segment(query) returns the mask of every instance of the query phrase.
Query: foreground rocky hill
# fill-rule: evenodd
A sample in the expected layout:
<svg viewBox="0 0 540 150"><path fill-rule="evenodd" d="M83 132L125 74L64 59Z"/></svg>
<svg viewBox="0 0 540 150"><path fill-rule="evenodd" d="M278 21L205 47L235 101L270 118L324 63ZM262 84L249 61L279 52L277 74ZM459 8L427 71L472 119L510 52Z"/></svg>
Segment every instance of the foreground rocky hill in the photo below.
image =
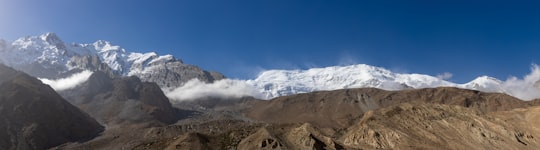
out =
<svg viewBox="0 0 540 150"><path fill-rule="evenodd" d="M281 124L273 124L234 120L225 120L175 125L166 127L142 129L137 133L118 130L83 144L75 144L65 145L60 149L78 149L82 148L99 149L119 149L123 148L142 149L534 149L540 145L537 139L540 135L535 124L528 124L540 120L533 115L528 118L515 118L511 121L504 118L513 118L506 114L526 116L537 112L540 108L534 107L517 110L489 113L488 114L469 108L454 105L434 104L419 104L403 103L395 106L369 111L362 116L352 125L345 128L325 128L307 123ZM518 121L528 125L516 125L513 121Z"/></svg>
<svg viewBox="0 0 540 150"><path fill-rule="evenodd" d="M512 122L508 122L494 116L497 115L487 115L479 111L458 106L434 104L426 104L418 105L406 103L395 106L367 112L357 123L349 128L345 135L340 138L344 145L354 148L387 149L438 149L442 148L449 149L529 149L538 147L540 143L537 138L540 134L529 127L516 127Z"/></svg>
<svg viewBox="0 0 540 150"><path fill-rule="evenodd" d="M74 143L62 145L59 149L178 149L533 149L540 146L537 139L540 134L536 115L540 109L536 101L527 102L502 94L490 93L454 88L443 88L397 91L389 91L368 88L309 93L277 98L269 101L263 101L247 98L236 100L213 99L198 101L184 102L175 106L196 111L192 116L169 126L145 128L118 128L109 130L101 136L84 143ZM134 129L141 132L132 132Z"/></svg>
<svg viewBox="0 0 540 150"><path fill-rule="evenodd" d="M49 148L55 146L68 142L88 140L102 132L105 129L95 120L88 115L66 101L51 88L37 79L26 74L0 64L0 149L36 149L36 150Z"/></svg>

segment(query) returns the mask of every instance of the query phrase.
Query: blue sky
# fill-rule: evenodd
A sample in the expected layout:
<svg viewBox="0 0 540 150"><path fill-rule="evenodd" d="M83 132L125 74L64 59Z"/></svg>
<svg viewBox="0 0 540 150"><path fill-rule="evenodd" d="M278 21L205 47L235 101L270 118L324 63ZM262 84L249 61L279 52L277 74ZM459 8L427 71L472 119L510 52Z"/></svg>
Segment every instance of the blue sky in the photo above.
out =
<svg viewBox="0 0 540 150"><path fill-rule="evenodd" d="M129 50L142 52L156 51L160 54L172 54L190 64L198 65L205 69L219 71L232 78L252 78L262 69L301 69L358 63L380 66L394 71L435 75L445 72L455 74L450 80L456 82L466 82L480 75L487 75L505 79L511 75L522 76L529 72L531 63L539 63L540 55L540 2L528 1L431 1L369 1L347 0L333 1L311 0L303 1L281 0L222 0L218 1L198 0L143 1L123 0L106 1L102 0L76 1L72 0L0 0L0 37L11 40L28 35L36 35L48 32L56 32L65 42L90 43L101 39L110 41Z"/></svg>

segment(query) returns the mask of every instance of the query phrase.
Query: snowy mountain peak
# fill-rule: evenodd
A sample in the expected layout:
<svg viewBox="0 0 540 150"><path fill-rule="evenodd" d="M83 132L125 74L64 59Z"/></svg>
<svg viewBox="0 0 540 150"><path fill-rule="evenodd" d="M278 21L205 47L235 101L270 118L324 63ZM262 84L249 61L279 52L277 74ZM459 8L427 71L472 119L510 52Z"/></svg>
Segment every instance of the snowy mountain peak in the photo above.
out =
<svg viewBox="0 0 540 150"><path fill-rule="evenodd" d="M155 52L142 53L134 52L130 52L120 46L115 45L108 41L102 40L87 44L65 44L61 38L54 33L51 32L36 36L29 36L18 39L12 42L8 41L0 40L0 62L27 73L40 78L56 79L80 70L102 71L111 75L130 76L136 76L147 82L155 82L164 88L168 88L177 87L194 78L198 78L202 81L207 82L222 79L223 75L213 72L206 71L196 66L185 64L171 55L159 55Z"/></svg>
<svg viewBox="0 0 540 150"><path fill-rule="evenodd" d="M487 92L506 93L524 99L530 99L531 96L520 94L520 92L523 84L531 87L540 85L540 81L536 79L528 79L532 75L525 76L525 81L521 81L517 79L512 79L511 82L507 81L502 81L493 77L485 76L481 76L465 84L460 84L449 82L433 76L422 74L415 74L395 73L389 70L383 68L362 64L358 65L342 66L336 66L321 68L313 68L305 70L270 70L260 73L256 79L252 80L247 80L246 83L255 87L260 92L264 99L268 99L276 97L294 94L325 90L332 90L352 88L364 88L368 87L389 90L401 90L411 88L417 89L422 88L447 87L454 87L477 90ZM526 88L531 91L537 91L537 88ZM533 73L540 69L533 67ZM521 82L531 81L526 84ZM535 77L540 75L534 75Z"/></svg>
<svg viewBox="0 0 540 150"><path fill-rule="evenodd" d="M99 40L92 44L95 50L101 53L104 53L109 51L113 51L117 53L126 53L126 50L121 47L120 46L111 44L109 41Z"/></svg>
<svg viewBox="0 0 540 150"><path fill-rule="evenodd" d="M404 74L394 73L389 70L379 67L362 64L357 65L343 66L335 66L323 68L314 68L306 70L271 70L262 72L256 79L247 81L247 83L257 87L265 98L270 98L299 93L303 93L322 90L330 90L352 88L370 87L391 90L399 90L409 88L423 88L443 86L456 86L456 84L446 81L440 79L432 76L419 74Z"/></svg>
<svg viewBox="0 0 540 150"><path fill-rule="evenodd" d="M471 81L471 82L480 83L496 83L501 84L502 82L502 81L498 79L493 77L487 76L484 75L484 76L477 77L477 78Z"/></svg>
<svg viewBox="0 0 540 150"><path fill-rule="evenodd" d="M469 82L462 85L461 87L463 88L472 89L488 92L504 92L503 87L502 88L503 81L500 80L492 77L486 76L481 76Z"/></svg>
<svg viewBox="0 0 540 150"><path fill-rule="evenodd" d="M40 39L47 42L52 44L56 44L63 43L63 42L55 33L49 32L44 34L43 34L39 36Z"/></svg>
<svg viewBox="0 0 540 150"><path fill-rule="evenodd" d="M37 49L47 47L51 48L61 44L64 43L53 33L48 33L38 36L29 36L21 38L18 39L14 41L12 45L15 46L17 46L21 48L26 48L24 49L30 48Z"/></svg>

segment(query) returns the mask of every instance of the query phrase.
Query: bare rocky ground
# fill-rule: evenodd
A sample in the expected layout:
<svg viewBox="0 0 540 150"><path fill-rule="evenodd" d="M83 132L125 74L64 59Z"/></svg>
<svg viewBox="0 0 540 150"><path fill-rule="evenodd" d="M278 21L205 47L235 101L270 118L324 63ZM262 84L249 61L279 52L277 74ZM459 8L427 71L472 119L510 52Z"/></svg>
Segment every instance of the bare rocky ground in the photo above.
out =
<svg viewBox="0 0 540 150"><path fill-rule="evenodd" d="M443 88L395 91L388 91L366 88L308 93L278 98L268 101L262 101L250 98L234 100L210 99L172 104L177 108L191 111L187 118L180 120L175 124L163 126L128 125L120 127L107 129L102 135L92 140L81 143L74 142L62 145L54 149L532 149L540 147L540 111L540 106L536 106L538 101L523 101L503 94L485 93L476 91L453 88Z"/></svg>

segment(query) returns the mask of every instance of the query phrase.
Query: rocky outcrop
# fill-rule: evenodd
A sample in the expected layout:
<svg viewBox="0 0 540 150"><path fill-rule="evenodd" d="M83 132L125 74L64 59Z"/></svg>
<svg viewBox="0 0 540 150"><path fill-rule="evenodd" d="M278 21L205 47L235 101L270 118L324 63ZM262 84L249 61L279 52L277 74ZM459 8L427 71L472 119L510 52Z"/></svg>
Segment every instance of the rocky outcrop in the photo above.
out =
<svg viewBox="0 0 540 150"><path fill-rule="evenodd" d="M96 136L105 129L95 120L88 115L66 101L51 88L38 80L24 73L16 71L3 65L0 65L0 149L45 149L68 142L87 140Z"/></svg>
<svg viewBox="0 0 540 150"><path fill-rule="evenodd" d="M193 79L197 79L204 82L211 82L225 78L225 76L219 73L206 71L196 66L192 65L184 64L180 61L174 61L170 62L157 63L146 66L143 71L130 74L137 76L142 80L148 82L153 82L157 83L161 87L167 89L173 89L181 86L186 82Z"/></svg>
<svg viewBox="0 0 540 150"><path fill-rule="evenodd" d="M319 130L314 127L310 124L306 123L301 126L296 128L291 129L288 133L286 133L285 137L289 143L289 144L292 148L293 149L302 149L325 150L339 150L344 148L339 144L335 143L332 137L325 136L325 135L319 132Z"/></svg>
<svg viewBox="0 0 540 150"><path fill-rule="evenodd" d="M271 149L275 150L286 149L280 140L273 135L265 128L260 128L258 131L244 139L238 144L238 149L262 149L264 150Z"/></svg>

